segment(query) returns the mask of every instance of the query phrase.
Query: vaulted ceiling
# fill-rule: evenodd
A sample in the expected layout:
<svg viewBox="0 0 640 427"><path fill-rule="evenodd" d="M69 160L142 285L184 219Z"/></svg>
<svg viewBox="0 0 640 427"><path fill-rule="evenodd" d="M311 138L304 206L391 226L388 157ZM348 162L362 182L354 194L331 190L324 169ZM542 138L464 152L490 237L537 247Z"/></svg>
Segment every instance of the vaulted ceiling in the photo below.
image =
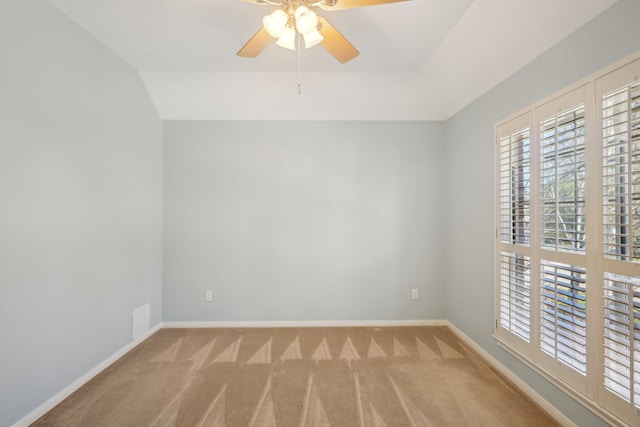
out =
<svg viewBox="0 0 640 427"><path fill-rule="evenodd" d="M200 120L444 120L511 75L562 39L613 4L617 0L412 0L382 5L328 12L319 10L360 52L360 56L345 64L340 64L321 46L293 52L271 44L255 59L237 57L236 53L262 25L262 17L275 9L271 6L254 4L245 0L50 0L64 12L137 70L163 119Z"/></svg>

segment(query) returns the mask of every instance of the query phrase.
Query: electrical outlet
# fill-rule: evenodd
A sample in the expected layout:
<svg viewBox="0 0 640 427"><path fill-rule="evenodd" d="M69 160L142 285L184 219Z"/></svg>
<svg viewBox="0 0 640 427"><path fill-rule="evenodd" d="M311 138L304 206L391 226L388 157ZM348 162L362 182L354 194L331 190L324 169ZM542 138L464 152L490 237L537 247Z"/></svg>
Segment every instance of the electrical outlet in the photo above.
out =
<svg viewBox="0 0 640 427"><path fill-rule="evenodd" d="M205 301L210 302L213 300L213 292L212 290L208 290L206 291L205 292Z"/></svg>
<svg viewBox="0 0 640 427"><path fill-rule="evenodd" d="M412 289L411 292L411 298L414 300L418 300L419 298L419 289Z"/></svg>

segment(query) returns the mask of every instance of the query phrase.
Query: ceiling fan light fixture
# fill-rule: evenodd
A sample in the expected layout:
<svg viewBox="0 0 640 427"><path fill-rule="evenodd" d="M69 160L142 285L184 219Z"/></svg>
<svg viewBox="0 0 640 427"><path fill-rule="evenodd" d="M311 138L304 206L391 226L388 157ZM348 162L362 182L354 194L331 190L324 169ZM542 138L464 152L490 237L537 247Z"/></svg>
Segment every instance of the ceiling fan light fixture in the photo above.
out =
<svg viewBox="0 0 640 427"><path fill-rule="evenodd" d="M287 14L281 9L278 9L271 14L263 17L263 26L270 36L277 39L281 37L282 33L285 28L289 18Z"/></svg>
<svg viewBox="0 0 640 427"><path fill-rule="evenodd" d="M315 13L304 6L299 6L295 12L296 28L299 33L303 35L306 35L316 30L318 23L318 18Z"/></svg>
<svg viewBox="0 0 640 427"><path fill-rule="evenodd" d="M304 37L305 48L308 49L320 44L340 63L348 62L359 55L359 51L335 28L329 23L322 13L318 15L314 12L320 8L325 12L391 3L410 1L408 0L244 0L252 3L269 6L273 8L271 13L263 18L263 25L247 43L238 51L237 56L251 58L255 58L275 39L276 45L293 51L302 48L302 38Z"/></svg>
<svg viewBox="0 0 640 427"><path fill-rule="evenodd" d="M315 29L311 32L303 35L305 42L305 48L308 49L318 44L323 41L324 37L321 35L317 29Z"/></svg>
<svg viewBox="0 0 640 427"><path fill-rule="evenodd" d="M286 26L282 31L282 33L278 40L277 39L276 45L291 50L296 50L295 45L296 32L293 28Z"/></svg>
<svg viewBox="0 0 640 427"><path fill-rule="evenodd" d="M305 14L305 13L309 12L309 9L305 6L301 5L296 8L294 15L296 19L299 19L301 15Z"/></svg>

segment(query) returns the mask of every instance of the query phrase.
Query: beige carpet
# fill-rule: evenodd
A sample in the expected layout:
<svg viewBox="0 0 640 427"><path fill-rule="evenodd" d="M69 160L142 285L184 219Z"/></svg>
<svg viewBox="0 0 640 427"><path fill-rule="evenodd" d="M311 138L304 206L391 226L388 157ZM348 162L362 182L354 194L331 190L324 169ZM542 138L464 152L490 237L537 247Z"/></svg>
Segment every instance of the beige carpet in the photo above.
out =
<svg viewBox="0 0 640 427"><path fill-rule="evenodd" d="M279 328L257 329L162 329L37 421L36 426L413 426L555 426L554 421L494 371L474 352L459 342L447 327L394 327L390 328Z"/></svg>

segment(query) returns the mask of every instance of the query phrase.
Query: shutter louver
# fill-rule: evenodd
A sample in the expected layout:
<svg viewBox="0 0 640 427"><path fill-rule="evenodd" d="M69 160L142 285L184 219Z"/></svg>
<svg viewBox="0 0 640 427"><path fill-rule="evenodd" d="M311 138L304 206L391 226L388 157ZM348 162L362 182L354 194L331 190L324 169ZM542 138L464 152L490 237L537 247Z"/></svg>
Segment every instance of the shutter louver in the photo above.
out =
<svg viewBox="0 0 640 427"><path fill-rule="evenodd" d="M545 353L577 371L582 375L586 375L586 274L583 268L542 260L541 265L540 336L540 347Z"/></svg>
<svg viewBox="0 0 640 427"><path fill-rule="evenodd" d="M604 290L604 387L614 393L640 410L640 279L608 273L605 275Z"/></svg>
<svg viewBox="0 0 640 427"><path fill-rule="evenodd" d="M582 105L540 122L540 182L542 217L542 246L554 250L567 250L577 252L585 252L585 222L586 217L585 168L586 164L585 147L585 107Z"/></svg>
<svg viewBox="0 0 640 427"><path fill-rule="evenodd" d="M530 339L530 330L531 326L530 319L530 260L528 257L511 253L502 252L500 266L500 322L501 326L528 342Z"/></svg>

